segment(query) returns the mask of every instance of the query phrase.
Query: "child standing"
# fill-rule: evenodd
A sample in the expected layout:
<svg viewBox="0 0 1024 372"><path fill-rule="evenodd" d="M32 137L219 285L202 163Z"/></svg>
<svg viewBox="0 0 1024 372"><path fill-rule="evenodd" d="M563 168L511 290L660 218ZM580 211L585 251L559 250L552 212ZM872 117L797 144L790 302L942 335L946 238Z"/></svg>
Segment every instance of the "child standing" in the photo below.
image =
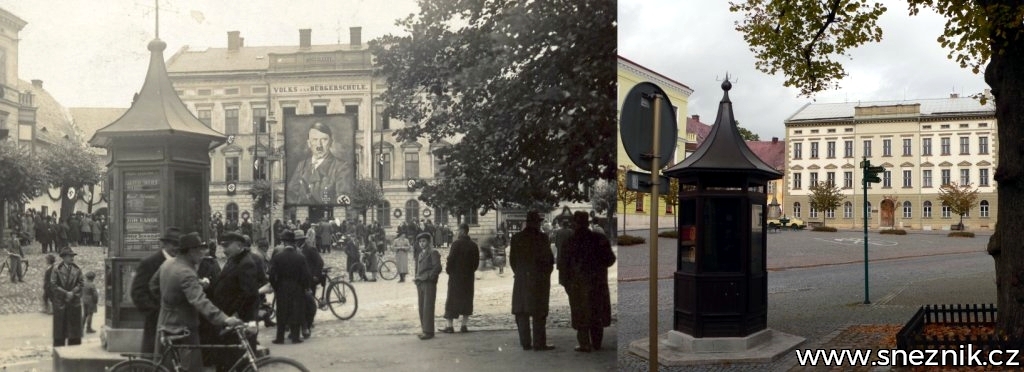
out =
<svg viewBox="0 0 1024 372"><path fill-rule="evenodd" d="M86 333L95 333L95 330L91 326L93 314L97 311L98 299L98 292L95 285L94 280L96 276L95 272L90 271L85 276L86 279L82 295L83 311L83 322L86 329Z"/></svg>

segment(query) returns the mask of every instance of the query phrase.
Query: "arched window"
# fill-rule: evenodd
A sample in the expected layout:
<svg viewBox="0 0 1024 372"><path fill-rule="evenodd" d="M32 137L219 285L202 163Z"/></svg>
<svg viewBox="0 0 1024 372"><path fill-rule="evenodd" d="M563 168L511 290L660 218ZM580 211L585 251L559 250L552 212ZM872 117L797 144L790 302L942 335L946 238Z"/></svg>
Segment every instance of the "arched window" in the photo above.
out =
<svg viewBox="0 0 1024 372"><path fill-rule="evenodd" d="M908 219L912 217L912 206L910 202L908 201L904 201L903 204L903 218L908 218Z"/></svg>
<svg viewBox="0 0 1024 372"><path fill-rule="evenodd" d="M982 200L979 205L980 213L980 217L984 218L988 218L989 216L989 202L986 200Z"/></svg>
<svg viewBox="0 0 1024 372"><path fill-rule="evenodd" d="M405 214L407 222L414 223L418 221L420 216L419 213L419 202L413 199L411 199L406 202L405 207Z"/></svg>
<svg viewBox="0 0 1024 372"><path fill-rule="evenodd" d="M849 219L853 218L853 206L851 202L848 201L844 203L844 217L845 219Z"/></svg>
<svg viewBox="0 0 1024 372"><path fill-rule="evenodd" d="M433 217L435 224L440 225L447 225L449 220L447 210L440 208L434 208L433 213Z"/></svg>
<svg viewBox="0 0 1024 372"><path fill-rule="evenodd" d="M225 217L226 219L222 222L233 221L231 220L237 221L239 218L239 208L237 204L232 202L232 203L227 204L225 211Z"/></svg>
<svg viewBox="0 0 1024 372"><path fill-rule="evenodd" d="M923 204L923 218L931 218L932 216L932 203L929 201L925 201Z"/></svg>
<svg viewBox="0 0 1024 372"><path fill-rule="evenodd" d="M376 214L378 221L382 227L386 227L391 226L390 221L391 216L390 211L390 204L388 201L384 201L383 204L378 206Z"/></svg>
<svg viewBox="0 0 1024 372"><path fill-rule="evenodd" d="M871 219L871 214L872 206L870 202L868 202L867 205L868 206L867 211L867 218Z"/></svg>
<svg viewBox="0 0 1024 372"><path fill-rule="evenodd" d="M793 217L796 218L800 218L801 216L801 206L799 202L795 202L793 205Z"/></svg>

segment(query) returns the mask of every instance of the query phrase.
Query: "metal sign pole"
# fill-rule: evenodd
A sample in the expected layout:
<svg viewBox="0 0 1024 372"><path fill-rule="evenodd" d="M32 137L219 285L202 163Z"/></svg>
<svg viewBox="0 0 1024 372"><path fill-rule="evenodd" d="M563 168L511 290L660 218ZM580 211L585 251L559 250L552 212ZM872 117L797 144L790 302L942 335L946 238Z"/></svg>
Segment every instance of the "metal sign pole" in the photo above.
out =
<svg viewBox="0 0 1024 372"><path fill-rule="evenodd" d="M652 125L653 138L652 147L652 185L650 205L650 249L649 294L649 346L650 350L649 371L654 372L658 371L658 287L658 204L660 177L659 134L660 130L662 97L658 94L654 94L654 115Z"/></svg>
<svg viewBox="0 0 1024 372"><path fill-rule="evenodd" d="M864 224L863 228L864 236L864 296L864 304L870 304L869 297L869 287L868 264L868 218L869 210L867 192L868 187L867 172L870 165L865 156L864 160L865 172L863 182L862 180L864 198L863 202L864 216L863 214Z"/></svg>

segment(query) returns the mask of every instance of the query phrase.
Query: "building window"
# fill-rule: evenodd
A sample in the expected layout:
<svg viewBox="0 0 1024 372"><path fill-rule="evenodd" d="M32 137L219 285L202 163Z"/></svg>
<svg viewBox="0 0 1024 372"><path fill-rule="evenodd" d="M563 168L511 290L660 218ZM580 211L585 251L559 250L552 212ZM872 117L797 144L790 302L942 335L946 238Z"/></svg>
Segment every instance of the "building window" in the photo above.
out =
<svg viewBox="0 0 1024 372"><path fill-rule="evenodd" d="M892 140L890 139L884 139L883 142L883 156L892 156Z"/></svg>
<svg viewBox="0 0 1024 372"><path fill-rule="evenodd" d="M951 139L948 137L944 137L940 139L941 153L942 156L950 155L951 151Z"/></svg>
<svg viewBox="0 0 1024 372"><path fill-rule="evenodd" d="M197 116L200 121L204 123L207 127L211 127L212 119L212 110L206 109L198 109L197 112Z"/></svg>
<svg viewBox="0 0 1024 372"><path fill-rule="evenodd" d="M844 128L844 132L849 133L853 132L853 128Z"/></svg>
<svg viewBox="0 0 1024 372"><path fill-rule="evenodd" d="M810 154L810 159L814 159L818 158L819 148L819 143L817 142L813 142L809 145L811 145Z"/></svg>
<svg viewBox="0 0 1024 372"><path fill-rule="evenodd" d="M851 171L845 171L844 174L844 184L843 188L846 189L852 189L853 187L853 172Z"/></svg>
<svg viewBox="0 0 1024 372"><path fill-rule="evenodd" d="M868 157L872 157L871 152L872 154L871 147L871 140L867 140L863 141L864 155L862 156Z"/></svg>
<svg viewBox="0 0 1024 372"><path fill-rule="evenodd" d="M970 171L969 169L961 169L960 172L960 185L969 185L970 181L969 177Z"/></svg>
<svg viewBox="0 0 1024 372"><path fill-rule="evenodd" d="M793 189L796 190L800 190L802 187L802 173L794 173L793 176Z"/></svg>
<svg viewBox="0 0 1024 372"><path fill-rule="evenodd" d="M836 183L836 176L835 172L827 172L826 175L826 180L829 187L835 187Z"/></svg>
<svg viewBox="0 0 1024 372"><path fill-rule="evenodd" d="M940 179L941 182L940 186L943 185L950 184L951 182L951 171L948 169L943 169L942 171L941 169Z"/></svg>
<svg viewBox="0 0 1024 372"><path fill-rule="evenodd" d="M477 208L472 208L468 214L463 215L462 223L465 223L471 226L479 226L479 214Z"/></svg>
<svg viewBox="0 0 1024 372"><path fill-rule="evenodd" d="M392 179L392 169L391 152L385 152L380 154L379 165L380 163L381 171L380 169L382 179L386 181Z"/></svg>
<svg viewBox="0 0 1024 372"><path fill-rule="evenodd" d="M870 219L871 217L872 204L869 201L867 204L867 218Z"/></svg>
<svg viewBox="0 0 1024 372"><path fill-rule="evenodd" d="M818 173L816 172L811 172L810 174L809 183L809 187L817 186L818 182Z"/></svg>
<svg viewBox="0 0 1024 372"><path fill-rule="evenodd" d="M384 106L376 106L375 109L374 122L374 126L375 130L390 130L390 119L383 114Z"/></svg>
<svg viewBox="0 0 1024 372"><path fill-rule="evenodd" d="M912 140L910 139L903 139L903 156L911 156L912 154L911 148L912 146Z"/></svg>
<svg viewBox="0 0 1024 372"><path fill-rule="evenodd" d="M835 216L834 209L830 209L832 210L828 210L824 211L826 220L827 219L835 219Z"/></svg>
<svg viewBox="0 0 1024 372"><path fill-rule="evenodd" d="M834 128L829 128L827 131L827 133L835 133L836 131L836 129Z"/></svg>
<svg viewBox="0 0 1024 372"><path fill-rule="evenodd" d="M969 155L969 137L960 137L960 154L963 155Z"/></svg>
<svg viewBox="0 0 1024 372"><path fill-rule="evenodd" d="M925 125L921 127L923 128L922 129L928 130L926 129L931 129L932 126L930 125Z"/></svg>
<svg viewBox="0 0 1024 372"><path fill-rule="evenodd" d="M986 200L982 200L979 205L979 209L980 217L983 218L988 218L989 216L989 202Z"/></svg>
<svg viewBox="0 0 1024 372"><path fill-rule="evenodd" d="M239 88L225 88L224 93L226 95L238 95L239 93Z"/></svg>
<svg viewBox="0 0 1024 372"><path fill-rule="evenodd" d="M978 123L978 128L987 128L988 126L988 124L986 123Z"/></svg>
<svg viewBox="0 0 1024 372"><path fill-rule="evenodd" d="M809 218L815 219L818 218L818 210L812 205L811 207L810 205Z"/></svg>
<svg viewBox="0 0 1024 372"><path fill-rule="evenodd" d="M265 157L257 157L254 163L254 180L267 180L267 163Z"/></svg>
<svg viewBox="0 0 1024 372"><path fill-rule="evenodd" d="M903 188L911 188L912 186L912 171L910 170L903 170Z"/></svg>
<svg viewBox="0 0 1024 372"><path fill-rule="evenodd" d="M887 170L882 173L883 188L891 188L892 186L891 180L892 176L892 172L888 170Z"/></svg>
<svg viewBox="0 0 1024 372"><path fill-rule="evenodd" d="M226 221L238 221L239 217L239 208L237 204L232 202L227 204L225 210L225 215Z"/></svg>
<svg viewBox="0 0 1024 372"><path fill-rule="evenodd" d="M212 90L210 89L198 89L197 94L200 96L208 96L212 95Z"/></svg>
<svg viewBox="0 0 1024 372"><path fill-rule="evenodd" d="M911 201L904 201L903 204L903 218L908 219L912 218L912 206L910 202Z"/></svg>
<svg viewBox="0 0 1024 372"><path fill-rule="evenodd" d="M802 134L802 130L794 130L793 133L796 134Z"/></svg>
<svg viewBox="0 0 1024 372"><path fill-rule="evenodd" d="M827 158L835 158L836 156L836 143L833 141L828 141L827 144Z"/></svg>
<svg viewBox="0 0 1024 372"><path fill-rule="evenodd" d="M979 170L979 186L989 186L988 168L982 168L980 169Z"/></svg>
<svg viewBox="0 0 1024 372"><path fill-rule="evenodd" d="M232 182L237 182L239 179L239 157L226 157L225 160L225 181L229 183Z"/></svg>
<svg viewBox="0 0 1024 372"><path fill-rule="evenodd" d="M390 221L391 214L389 213L390 209L390 203L385 200L382 204L377 206L376 211L377 209L377 222L379 222L381 226L386 227L391 226Z"/></svg>
<svg viewBox="0 0 1024 372"><path fill-rule="evenodd" d="M851 219L853 216L853 206L851 202L847 201L844 204L844 218L847 219Z"/></svg>
<svg viewBox="0 0 1024 372"><path fill-rule="evenodd" d="M640 192L636 192L637 199L635 203L635 212L644 212L644 194Z"/></svg>
<svg viewBox="0 0 1024 372"><path fill-rule="evenodd" d="M925 218L931 218L932 216L932 203L929 201L925 201L923 204L923 213L922 217Z"/></svg>
<svg viewBox="0 0 1024 372"><path fill-rule="evenodd" d="M796 159L801 159L802 157L802 143L794 143L793 152L793 158Z"/></svg>
<svg viewBox="0 0 1024 372"><path fill-rule="evenodd" d="M932 139L930 138L923 138L922 141L922 156L931 156L932 154Z"/></svg>
<svg viewBox="0 0 1024 372"><path fill-rule="evenodd" d="M854 157L854 147L852 139L844 142L844 157L846 158L850 158Z"/></svg>
<svg viewBox="0 0 1024 372"><path fill-rule="evenodd" d="M801 206L799 202L795 202L793 205L793 215L796 219L801 217Z"/></svg>
<svg viewBox="0 0 1024 372"><path fill-rule="evenodd" d="M943 204L941 208L941 212L942 218L948 219L951 218L951 208L947 205Z"/></svg>
<svg viewBox="0 0 1024 372"><path fill-rule="evenodd" d="M987 154L989 153L988 148L988 137L986 136L979 136L978 139L979 150L978 153L981 154Z"/></svg>
<svg viewBox="0 0 1024 372"><path fill-rule="evenodd" d="M250 90L252 94L266 94L267 92L267 87L265 86L252 86Z"/></svg>
<svg viewBox="0 0 1024 372"><path fill-rule="evenodd" d="M419 217L419 204L417 200L411 199L406 202L405 207L405 213L406 221L410 223L414 223L418 221Z"/></svg>
<svg viewBox="0 0 1024 372"><path fill-rule="evenodd" d="M405 175L406 179L414 179L419 178L419 160L418 153L414 152L408 152L404 154L405 160Z"/></svg>
<svg viewBox="0 0 1024 372"><path fill-rule="evenodd" d="M359 105L344 105L344 113L353 115L354 116L355 130L359 130Z"/></svg>
<svg viewBox="0 0 1024 372"><path fill-rule="evenodd" d="M923 170L922 173L922 187L925 188L931 188L932 186L932 170Z"/></svg>
<svg viewBox="0 0 1024 372"><path fill-rule="evenodd" d="M767 187L768 191L767 194L771 195L775 195L776 181L769 181Z"/></svg>
<svg viewBox="0 0 1024 372"><path fill-rule="evenodd" d="M238 117L239 111L237 108L232 108L230 109L225 109L224 113L225 133L226 134L230 135L239 133L238 121Z"/></svg>
<svg viewBox="0 0 1024 372"><path fill-rule="evenodd" d="M267 121L267 108L253 108L252 112L253 116L253 122L255 133L263 134L267 133L269 129Z"/></svg>
<svg viewBox="0 0 1024 372"><path fill-rule="evenodd" d="M313 114L316 115L326 115L327 113L327 105L314 105L313 108Z"/></svg>
<svg viewBox="0 0 1024 372"><path fill-rule="evenodd" d="M941 126L940 124L940 129L950 129L950 125L948 124L942 124Z"/></svg>

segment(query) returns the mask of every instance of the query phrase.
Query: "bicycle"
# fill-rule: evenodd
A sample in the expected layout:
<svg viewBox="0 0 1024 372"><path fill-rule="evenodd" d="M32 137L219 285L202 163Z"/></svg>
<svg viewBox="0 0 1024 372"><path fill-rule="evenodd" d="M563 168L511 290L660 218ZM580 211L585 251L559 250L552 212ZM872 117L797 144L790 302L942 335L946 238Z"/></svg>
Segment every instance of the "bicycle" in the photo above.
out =
<svg viewBox="0 0 1024 372"><path fill-rule="evenodd" d="M11 269L12 271L10 262L16 258L20 262L18 265L18 275L14 277L23 279L28 270L29 264L23 257L18 255L14 253L8 253L8 259L3 261L2 265L0 265L0 276L2 276L5 269L8 270L8 275L12 274Z"/></svg>
<svg viewBox="0 0 1024 372"><path fill-rule="evenodd" d="M374 252L377 259L377 272L379 277L385 280L392 280L398 277L397 264L394 260L386 259L383 253L378 252ZM356 276L351 273L359 272L370 266L369 259L371 253L364 251L362 251L360 262L353 263L349 268L348 272L351 281L356 281Z"/></svg>
<svg viewBox="0 0 1024 372"><path fill-rule="evenodd" d="M323 277L327 279L327 284L322 286L320 296L314 296L318 309L322 311L329 308L333 315L341 320L347 320L352 318L355 314L358 308L358 300L354 287L343 279L341 275L331 278L329 273L335 269L331 267L325 267L323 270ZM276 309L276 295L271 304L271 309ZM272 313L268 316L272 321L276 317L276 313Z"/></svg>
<svg viewBox="0 0 1024 372"><path fill-rule="evenodd" d="M224 333L234 331L241 342L236 345L180 345L173 342L187 338L191 335L187 329L178 334L172 334L163 329L159 330L159 340L164 347L163 353L158 355L146 353L127 353L122 355L130 359L118 363L109 369L110 372L123 372L154 371L171 372L163 363L169 359L174 371L187 371L181 364L179 353L180 350L198 349L225 350L229 349L245 351L229 370L255 371L264 370L309 371L302 363L290 358L269 356L258 356L246 336L247 325L242 325L227 328ZM156 360L145 359L146 356L156 356Z"/></svg>

